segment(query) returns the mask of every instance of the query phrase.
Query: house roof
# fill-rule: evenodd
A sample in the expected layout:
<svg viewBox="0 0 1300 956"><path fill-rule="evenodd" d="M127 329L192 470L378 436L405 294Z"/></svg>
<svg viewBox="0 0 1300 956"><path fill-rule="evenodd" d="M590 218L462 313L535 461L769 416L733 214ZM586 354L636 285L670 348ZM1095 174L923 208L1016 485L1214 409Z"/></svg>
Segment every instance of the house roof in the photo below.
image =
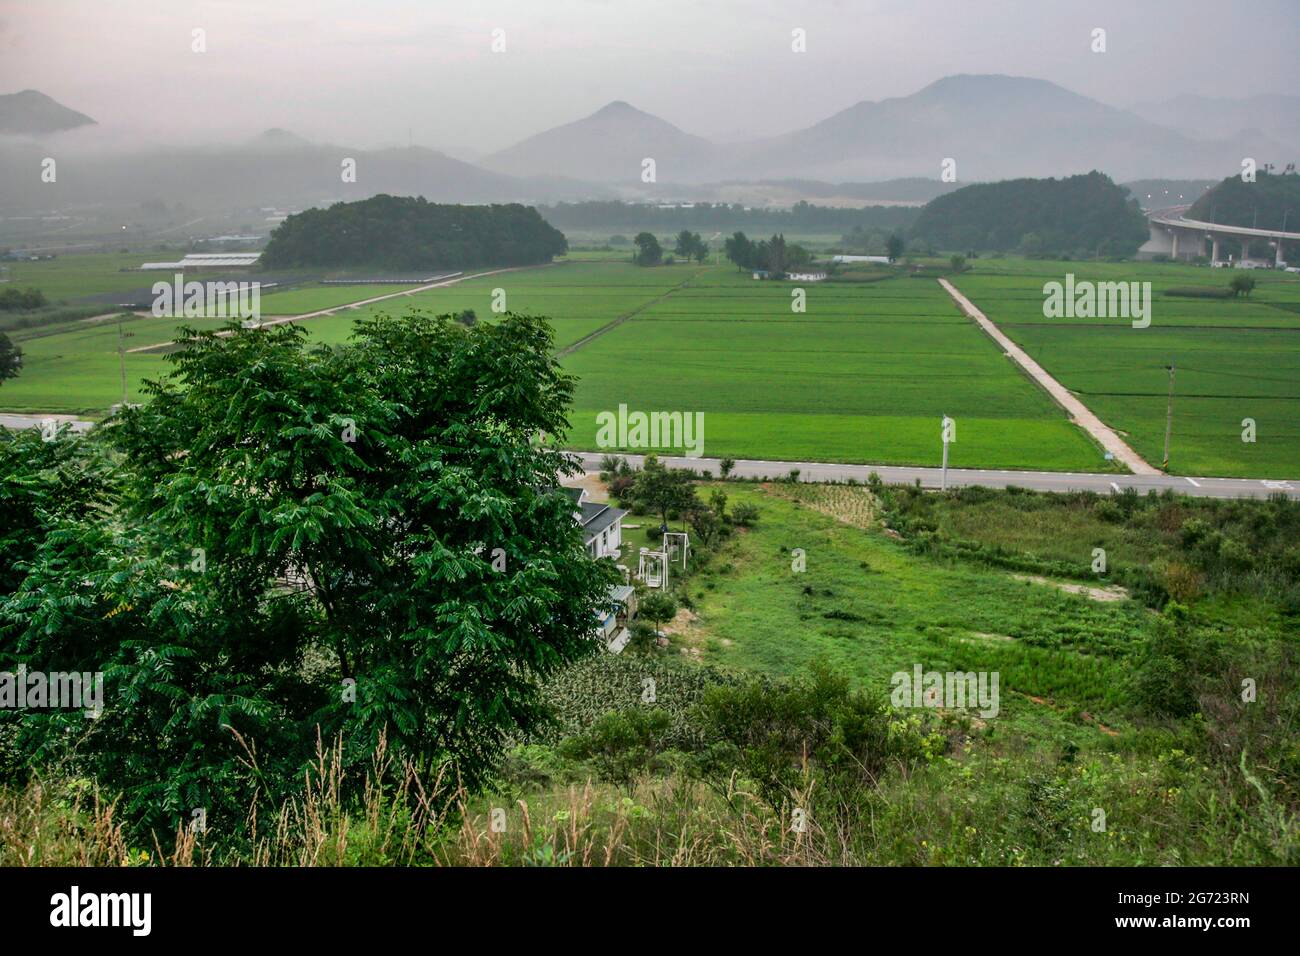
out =
<svg viewBox="0 0 1300 956"><path fill-rule="evenodd" d="M604 503L594 502L581 502L579 520L584 532L584 540L587 544L604 530L622 518L627 512Z"/></svg>

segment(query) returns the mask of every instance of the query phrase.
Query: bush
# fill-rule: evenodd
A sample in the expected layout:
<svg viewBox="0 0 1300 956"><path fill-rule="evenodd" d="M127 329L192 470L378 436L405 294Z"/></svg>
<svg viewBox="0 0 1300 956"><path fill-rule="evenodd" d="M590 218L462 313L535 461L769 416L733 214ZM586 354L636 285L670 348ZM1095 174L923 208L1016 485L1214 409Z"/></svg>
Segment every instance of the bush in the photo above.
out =
<svg viewBox="0 0 1300 956"><path fill-rule="evenodd" d="M731 511L731 521L734 526L749 527L757 523L759 518L759 510L755 505L748 503L741 503L734 506Z"/></svg>
<svg viewBox="0 0 1300 956"><path fill-rule="evenodd" d="M627 788L639 776L653 770L655 758L663 748L672 722L671 714L662 709L654 708L649 710L631 709L607 713L599 718L585 731L562 742L561 753L574 759L591 760L603 779Z"/></svg>
<svg viewBox="0 0 1300 956"><path fill-rule="evenodd" d="M836 807L857 801L871 791L889 763L915 761L943 751L943 737L922 732L918 718L900 719L882 703L850 689L849 680L815 664L808 676L781 682L754 680L737 687L717 687L706 690L699 708L705 739L712 742L696 763L702 773L722 784L737 770L756 785L760 794L773 808L783 805L796 790L807 793L812 779L816 779L813 797Z"/></svg>

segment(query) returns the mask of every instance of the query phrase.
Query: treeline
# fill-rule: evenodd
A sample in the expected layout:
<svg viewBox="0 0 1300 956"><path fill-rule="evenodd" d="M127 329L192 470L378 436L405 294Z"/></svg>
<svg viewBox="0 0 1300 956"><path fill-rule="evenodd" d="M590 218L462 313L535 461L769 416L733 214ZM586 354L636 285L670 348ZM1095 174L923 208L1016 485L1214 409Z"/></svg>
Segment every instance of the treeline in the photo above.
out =
<svg viewBox="0 0 1300 956"><path fill-rule="evenodd" d="M568 250L564 235L544 220L534 208L518 204L473 206L430 203L422 197L398 197L381 194L359 202L337 203L326 209L315 208L288 217L273 233L260 261L265 268L371 266L395 269L456 269L486 265L526 265L546 262Z"/></svg>
<svg viewBox="0 0 1300 956"><path fill-rule="evenodd" d="M1015 251L1029 256L1070 254L1082 256L1125 257L1133 255L1150 233L1137 202L1105 175L1095 172L1059 179L1020 179L972 185L933 200L923 209L911 231L911 236L944 250Z"/></svg>
<svg viewBox="0 0 1300 956"><path fill-rule="evenodd" d="M29 288L22 290L15 288L0 289L0 311L9 312L35 310L46 305L47 301L43 293L35 288Z"/></svg>
<svg viewBox="0 0 1300 956"><path fill-rule="evenodd" d="M728 259L743 270L766 270L777 276L783 275L790 269L807 265L812 257L808 250L797 244L787 242L782 234L773 235L769 240L751 240L742 232L738 232L725 241L725 252Z"/></svg>
<svg viewBox="0 0 1300 956"><path fill-rule="evenodd" d="M657 205L616 201L591 201L538 206L540 214L550 223L560 229L612 229L644 228L659 233L677 232L683 229L706 232L738 230L843 234L859 227L892 230L909 226L916 220L919 210L915 207L893 206L870 206L854 209L820 206L801 201L789 209L751 209L739 204L696 203L690 206L661 207Z"/></svg>

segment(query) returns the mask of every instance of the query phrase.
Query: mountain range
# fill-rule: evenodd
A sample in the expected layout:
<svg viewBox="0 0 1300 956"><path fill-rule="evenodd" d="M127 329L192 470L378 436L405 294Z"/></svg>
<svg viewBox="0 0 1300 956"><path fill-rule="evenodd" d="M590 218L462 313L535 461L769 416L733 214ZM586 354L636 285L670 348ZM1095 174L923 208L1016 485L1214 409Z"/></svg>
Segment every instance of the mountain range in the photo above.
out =
<svg viewBox="0 0 1300 956"><path fill-rule="evenodd" d="M308 204L385 192L467 202L596 198L707 198L706 184L767 181L810 184L809 199L826 196L825 183L840 183L847 198L853 185L907 177L938 180L945 159L953 159L958 183L1022 177L1061 177L1098 168L1118 181L1143 177L1218 179L1238 168L1244 155L1282 166L1300 157L1300 100L1282 95L1223 101L1189 96L1124 111L1033 77L964 74L945 77L910 95L858 103L797 131L744 142L712 142L622 101L614 101L588 116L538 133L471 163L425 147L372 150L314 143L280 128L228 147L148 148L131 155L97 154L87 145L80 175L67 188L66 199L113 198L217 203ZM19 202L29 191L10 175L29 171L43 141L95 121L31 90L0 97L0 131L12 137L0 155L0 202ZM357 183L343 183L339 171L343 156L357 160ZM642 181L645 159L654 159L655 182Z"/></svg>
<svg viewBox="0 0 1300 956"><path fill-rule="evenodd" d="M1193 104L1176 115L1183 125L1216 131L1211 135L1193 135L1077 94L1044 80L996 75L952 75L908 96L858 103L805 128L779 136L739 143L715 144L620 101L612 103L588 117L539 133L482 160L483 166L513 175L558 169L585 180L615 184L639 181L644 157L655 159L658 181L696 183L729 179L802 179L828 181L867 181L914 176L939 177L943 160L953 158L959 181L990 180L1028 176L1059 177L1098 169L1118 180L1148 176L1191 177L1221 174L1237 166L1244 154L1291 161L1300 135L1280 142L1275 135L1287 131L1296 111L1264 130L1262 120L1289 98L1262 97L1223 109L1251 118L1253 128L1225 133L1223 122L1197 127Z"/></svg>

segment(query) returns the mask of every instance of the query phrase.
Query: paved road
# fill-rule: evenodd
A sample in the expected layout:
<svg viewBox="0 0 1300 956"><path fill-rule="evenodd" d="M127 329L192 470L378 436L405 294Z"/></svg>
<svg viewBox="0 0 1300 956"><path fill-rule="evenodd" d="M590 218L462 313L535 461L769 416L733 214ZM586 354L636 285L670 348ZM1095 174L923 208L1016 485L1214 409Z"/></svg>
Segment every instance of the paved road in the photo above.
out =
<svg viewBox="0 0 1300 956"><path fill-rule="evenodd" d="M1042 387L1055 402L1068 412L1073 423L1087 431L1104 448L1136 475L1154 476L1162 474L1147 462L1116 433L1106 425L1072 393L1007 336L980 310L965 296L944 278L937 280L964 313L978 324L985 333L991 337L1009 358L1015 362Z"/></svg>
<svg viewBox="0 0 1300 956"><path fill-rule="evenodd" d="M60 423L69 423L74 432L83 432L92 428L93 422L79 419L74 416L61 414L49 414L33 415L0 413L0 427L12 429L39 428L44 421L52 419Z"/></svg>
<svg viewBox="0 0 1300 956"><path fill-rule="evenodd" d="M1114 494L1132 486L1140 493L1169 488L1188 496L1221 498L1264 497L1280 492L1300 500L1300 479L1275 480L1147 475L1126 475L969 469L948 469L947 484L950 488L970 485L1000 488L1011 486L1053 492L1088 490L1103 494ZM785 478L794 467L799 469L801 482L844 481L851 477L863 483L873 471L889 484L910 484L919 479L923 487L934 490L941 486L940 468L737 459L732 475L750 478ZM27 415L0 413L0 427L15 428L39 427L47 418L70 423L77 432L90 428L93 423L65 415ZM717 475L719 459L659 456L661 461L670 467L685 468ZM597 472L605 452L577 452L585 469ZM621 455L634 465L643 464L644 455Z"/></svg>
<svg viewBox="0 0 1300 956"><path fill-rule="evenodd" d="M1165 475L1122 475L970 469L948 469L947 486L1018 487L1043 491L1059 492L1088 490L1103 494L1115 494L1131 487L1142 493L1169 488L1188 496L1222 498L1263 497L1280 492L1300 499L1300 478L1286 481L1239 478L1188 477ZM919 479L924 488L937 489L942 485L940 468L753 460L738 459L732 474L741 477L786 477L791 469L799 468L801 481L821 482L853 478L864 483L873 471L889 484L910 484ZM660 461L669 466L717 474L718 459L669 457L660 456ZM606 453L579 452L584 468L595 471ZM644 456L623 455L631 464L641 465Z"/></svg>

